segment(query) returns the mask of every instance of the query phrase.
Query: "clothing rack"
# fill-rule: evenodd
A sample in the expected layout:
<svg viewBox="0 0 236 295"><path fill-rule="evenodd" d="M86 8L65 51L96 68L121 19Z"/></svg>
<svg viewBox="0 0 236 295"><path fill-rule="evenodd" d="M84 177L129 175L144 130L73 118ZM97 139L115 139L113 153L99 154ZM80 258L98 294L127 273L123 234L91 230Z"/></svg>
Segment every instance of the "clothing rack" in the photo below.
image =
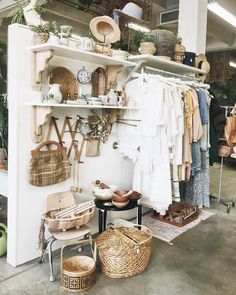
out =
<svg viewBox="0 0 236 295"><path fill-rule="evenodd" d="M230 213L230 204L228 203L231 203L232 207L235 207L236 203L236 201L234 197L231 201L226 201L221 198L222 182L223 173L224 157L221 157L220 167L219 182L218 193L218 197L216 196L210 195L210 197L217 200L218 202L219 203L225 206L226 208L227 213ZM225 117L227 117L228 110L234 109L236 107L234 106L221 106L221 107L225 108ZM221 138L224 139L226 138Z"/></svg>

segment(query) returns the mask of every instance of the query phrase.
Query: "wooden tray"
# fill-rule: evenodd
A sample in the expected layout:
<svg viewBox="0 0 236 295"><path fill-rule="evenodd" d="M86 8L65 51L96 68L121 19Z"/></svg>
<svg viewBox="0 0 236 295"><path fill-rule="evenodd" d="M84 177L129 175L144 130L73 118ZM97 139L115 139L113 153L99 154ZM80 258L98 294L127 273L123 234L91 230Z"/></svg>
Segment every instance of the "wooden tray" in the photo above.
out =
<svg viewBox="0 0 236 295"><path fill-rule="evenodd" d="M197 205L193 205L186 203L183 202L179 203L173 202L173 203L169 208L165 215L162 215L155 211L153 213L152 218L156 219L160 221L174 225L180 227L184 226L193 221L197 219L199 215L199 209Z"/></svg>

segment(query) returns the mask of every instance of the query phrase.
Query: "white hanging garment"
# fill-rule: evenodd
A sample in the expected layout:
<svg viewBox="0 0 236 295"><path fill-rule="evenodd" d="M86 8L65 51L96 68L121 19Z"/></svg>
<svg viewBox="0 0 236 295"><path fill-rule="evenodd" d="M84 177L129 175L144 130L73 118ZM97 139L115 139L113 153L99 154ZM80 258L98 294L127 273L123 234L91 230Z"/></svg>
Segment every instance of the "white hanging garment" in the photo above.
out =
<svg viewBox="0 0 236 295"><path fill-rule="evenodd" d="M143 97L143 111L142 124L143 124L141 140L141 149L139 157L135 164L133 183L133 189L139 191L143 194L143 199L144 203L148 204L154 209L164 215L172 201L170 167L169 150L167 128L170 109L173 107L173 102L171 105L171 98L167 96L169 92L165 90L167 86L154 78L148 78L146 82L144 82Z"/></svg>

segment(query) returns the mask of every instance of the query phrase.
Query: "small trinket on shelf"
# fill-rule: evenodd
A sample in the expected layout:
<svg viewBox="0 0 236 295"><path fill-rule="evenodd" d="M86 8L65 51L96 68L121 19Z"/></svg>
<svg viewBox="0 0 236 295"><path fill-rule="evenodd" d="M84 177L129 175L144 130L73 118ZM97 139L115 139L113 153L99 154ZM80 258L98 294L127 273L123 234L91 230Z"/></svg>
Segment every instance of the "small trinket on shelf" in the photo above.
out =
<svg viewBox="0 0 236 295"><path fill-rule="evenodd" d="M115 106L117 105L117 101L118 101L117 95L114 89L110 89L110 90L107 95L108 95L109 101L109 105L113 105Z"/></svg>

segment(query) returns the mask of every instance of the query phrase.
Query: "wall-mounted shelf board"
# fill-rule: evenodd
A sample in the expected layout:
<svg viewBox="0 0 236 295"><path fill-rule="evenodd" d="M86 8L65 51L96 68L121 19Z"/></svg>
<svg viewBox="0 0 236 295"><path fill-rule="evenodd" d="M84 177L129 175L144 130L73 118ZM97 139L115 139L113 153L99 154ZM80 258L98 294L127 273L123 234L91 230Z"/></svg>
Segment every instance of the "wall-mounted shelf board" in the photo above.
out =
<svg viewBox="0 0 236 295"><path fill-rule="evenodd" d="M36 52L51 51L53 52L53 56L57 56L61 57L74 59L79 60L85 62L93 63L103 65L122 65L126 67L135 67L137 63L131 61L123 60L100 54L71 47L67 46L59 45L53 45L45 43L45 44L38 45L30 47L29 49L33 52L38 53Z"/></svg>
<svg viewBox="0 0 236 295"><path fill-rule="evenodd" d="M137 107L124 107L114 106L96 105L84 105L72 104L68 104L60 103L62 104L50 103L37 103L31 102L29 103L25 103L25 105L37 107L47 107L72 108L76 108L81 109L79 108L88 109L111 109L128 110L137 110L141 108Z"/></svg>
<svg viewBox="0 0 236 295"><path fill-rule="evenodd" d="M147 54L142 54L144 55L137 55L129 56L129 60L134 62L141 63L145 66L149 66L154 68L158 68L160 70L167 71L172 73L181 74L195 74L197 73L204 74L205 72L197 68L182 64L174 62L175 61L165 60L157 56L155 56Z"/></svg>

